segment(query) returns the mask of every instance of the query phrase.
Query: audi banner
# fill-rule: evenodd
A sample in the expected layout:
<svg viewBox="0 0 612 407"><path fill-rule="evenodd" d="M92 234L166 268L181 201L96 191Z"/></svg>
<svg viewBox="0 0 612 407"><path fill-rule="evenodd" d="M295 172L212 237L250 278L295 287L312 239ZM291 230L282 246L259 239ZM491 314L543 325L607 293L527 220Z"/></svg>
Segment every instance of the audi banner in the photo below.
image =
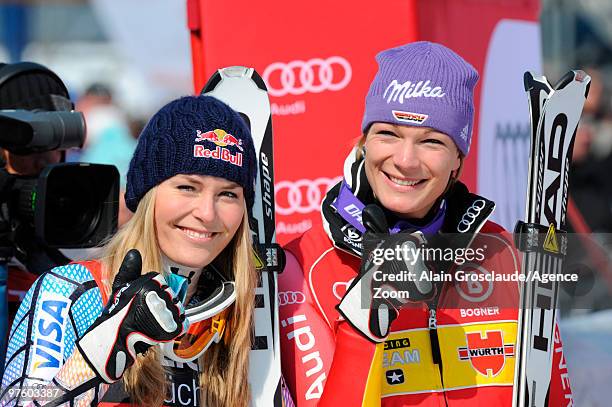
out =
<svg viewBox="0 0 612 407"><path fill-rule="evenodd" d="M426 39L443 43L456 50L477 68L483 78L492 35L501 21L529 22L533 27L539 2L532 0L511 2L503 0L393 0L356 7L354 1L340 0L331 2L318 0L298 4L277 0L270 0L265 4L243 0L234 0L230 7L224 2L208 0L187 0L188 24L191 34L195 89L197 93L216 69L232 65L253 66L262 76L268 87L273 117L275 149L275 193L277 216L277 235L279 242L285 243L320 221L319 209L321 200L327 189L340 179L344 159L359 136L366 92L376 70L375 55L381 50L420 39ZM477 182L480 160L478 129L480 115L476 114L474 143L462 179L472 188L487 188ZM539 68L539 58L533 57L537 39L532 36L522 47L528 48L523 58L514 58L524 50L518 47L505 47L506 55L496 67L500 69L507 60L519 61L533 70ZM518 91L523 72L517 73L518 61L507 72L509 82L519 81ZM526 101L523 110L518 109L516 114L526 122L528 117ZM517 32L514 28L504 27L504 38ZM481 78L476 95L477 104L483 91ZM484 147L489 153L500 146L487 143ZM487 130L491 123L508 123L494 118L487 121ZM498 95L497 105L504 103L503 95ZM490 166L498 158L493 159L481 165ZM493 172L483 168L483 177ZM495 41L496 50L505 43ZM507 185L504 179L494 185ZM493 81L486 81L494 87Z"/></svg>
<svg viewBox="0 0 612 407"><path fill-rule="evenodd" d="M415 0L392 0L385 2L385 7L355 7L355 1L343 0L332 1L316 0L301 3L273 0L264 3L242 0L236 0L231 3L207 0L188 0L188 24L192 34L195 91L199 92L207 79L216 69L230 65L254 66L268 86L273 118L275 161L275 194L277 213L277 235L279 242L284 243L306 230L315 222L320 222L319 208L322 197L329 187L340 179L344 160L359 135L365 97L371 79L376 71L375 54L383 49L415 40Z"/></svg>

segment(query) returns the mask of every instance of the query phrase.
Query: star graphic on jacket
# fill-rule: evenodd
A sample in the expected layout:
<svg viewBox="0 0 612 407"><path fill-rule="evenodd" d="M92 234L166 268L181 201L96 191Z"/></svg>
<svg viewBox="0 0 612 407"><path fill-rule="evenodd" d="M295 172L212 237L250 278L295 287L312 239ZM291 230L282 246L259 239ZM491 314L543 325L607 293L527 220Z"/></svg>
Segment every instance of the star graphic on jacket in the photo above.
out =
<svg viewBox="0 0 612 407"><path fill-rule="evenodd" d="M400 382L401 376L399 375L395 372L392 373L392 374L388 376L391 381L394 382Z"/></svg>

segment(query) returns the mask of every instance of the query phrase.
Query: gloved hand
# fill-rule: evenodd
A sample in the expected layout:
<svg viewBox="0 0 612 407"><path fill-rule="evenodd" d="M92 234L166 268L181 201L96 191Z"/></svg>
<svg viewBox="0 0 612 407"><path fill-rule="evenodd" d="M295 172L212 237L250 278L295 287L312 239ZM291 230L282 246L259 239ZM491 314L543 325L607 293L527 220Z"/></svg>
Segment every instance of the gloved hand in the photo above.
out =
<svg viewBox="0 0 612 407"><path fill-rule="evenodd" d="M426 301L434 297L436 292L436 284L422 276L423 271L434 271L432 262L426 261L421 250L427 243L422 233L401 233L390 235L382 209L375 205L369 205L364 208L362 218L366 231L363 236L363 256L359 274L353 281L338 306L340 314L366 337L374 342L383 342L389 333L390 325L397 316L400 308L408 302ZM398 277L405 280L396 281Z"/></svg>
<svg viewBox="0 0 612 407"><path fill-rule="evenodd" d="M134 249L127 253L113 282L111 295L108 303L100 316L77 342L78 349L90 366L104 382L111 383L120 379L127 368L133 364L137 354L142 354L151 346L172 340L187 330L187 324L182 303L175 297L161 274L152 271L141 276L142 260L139 251Z"/></svg>

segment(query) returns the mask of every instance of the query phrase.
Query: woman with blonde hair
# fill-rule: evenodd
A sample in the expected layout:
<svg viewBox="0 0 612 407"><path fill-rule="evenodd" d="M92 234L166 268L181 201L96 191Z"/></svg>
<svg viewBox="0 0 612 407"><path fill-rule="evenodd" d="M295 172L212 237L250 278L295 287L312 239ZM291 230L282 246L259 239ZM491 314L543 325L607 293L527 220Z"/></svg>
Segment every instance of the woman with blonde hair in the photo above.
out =
<svg viewBox="0 0 612 407"><path fill-rule="evenodd" d="M242 118L225 104L211 97L182 97L166 105L155 114L142 132L128 172L126 203L135 215L106 245L101 259L57 267L40 277L25 297L12 327L0 397L2 405L103 405L107 402L126 402L146 406L245 406L249 405L248 372L256 281L248 216L253 204L256 173L256 156L250 132ZM217 134L229 134L239 140L238 145L224 145Z"/></svg>
<svg viewBox="0 0 612 407"><path fill-rule="evenodd" d="M344 163L344 179L327 192L321 207L321 222L286 246L287 265L279 278L280 292L300 292L302 299L279 308L282 369L297 407L357 406L419 406L423 407L512 406L519 291L515 280L487 284L486 276L497 274L508 277L520 270L519 258L510 235L490 219L496 203L470 191L458 178L470 149L474 112L474 91L479 75L466 60L442 44L420 41L384 50L377 55L378 70L366 95L361 138ZM560 343L557 331L548 405L564 405L563 400L571 400L571 390L561 370Z"/></svg>

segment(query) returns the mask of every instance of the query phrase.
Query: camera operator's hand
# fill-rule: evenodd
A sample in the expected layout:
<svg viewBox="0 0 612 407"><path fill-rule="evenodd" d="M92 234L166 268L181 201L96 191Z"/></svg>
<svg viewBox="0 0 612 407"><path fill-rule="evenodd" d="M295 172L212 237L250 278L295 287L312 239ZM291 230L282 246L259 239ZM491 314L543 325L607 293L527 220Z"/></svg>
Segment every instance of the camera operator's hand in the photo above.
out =
<svg viewBox="0 0 612 407"><path fill-rule="evenodd" d="M366 228L363 238L364 255L359 274L353 281L338 306L338 310L347 321L369 339L375 342L382 342L388 337L390 325L397 316L400 308L408 302L426 301L434 297L436 290L435 284L427 278L422 278L423 271L433 270L433 265L425 261L420 250L427 243L422 232L389 234L384 214L377 205L368 205L363 212L363 221ZM367 249L373 249L368 253Z"/></svg>
<svg viewBox="0 0 612 407"><path fill-rule="evenodd" d="M141 276L142 260L138 250L130 250L126 255L112 285L112 292L108 303L100 316L77 343L80 352L91 367L104 382L111 383L120 379L127 368L133 364L137 354L142 354L151 346L172 340L184 332L187 326L182 303L174 297L163 276L155 271Z"/></svg>

